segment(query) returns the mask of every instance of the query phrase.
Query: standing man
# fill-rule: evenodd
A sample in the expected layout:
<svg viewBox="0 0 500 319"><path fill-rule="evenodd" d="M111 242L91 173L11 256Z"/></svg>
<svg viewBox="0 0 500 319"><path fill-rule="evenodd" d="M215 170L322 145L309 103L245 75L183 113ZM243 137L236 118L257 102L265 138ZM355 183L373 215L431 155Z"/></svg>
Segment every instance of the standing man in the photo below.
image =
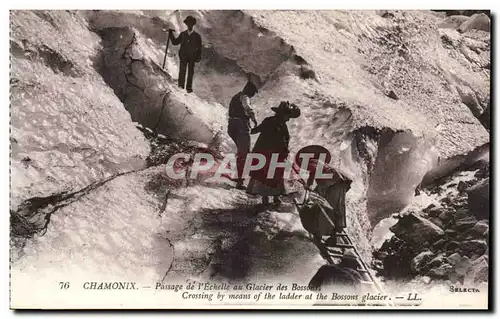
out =
<svg viewBox="0 0 500 319"><path fill-rule="evenodd" d="M229 108L228 134L235 143L237 147L237 172L238 176L236 188L240 189L244 189L243 183L244 181L242 175L246 157L250 150L250 119L256 127L257 123L254 112L249 101L258 91L255 85L249 81L247 83L241 92L237 93L231 100Z"/></svg>
<svg viewBox="0 0 500 319"><path fill-rule="evenodd" d="M184 88L186 87L188 93L192 93L192 84L193 80L195 63L200 61L201 59L202 44L201 37L193 28L196 23L196 19L189 15L184 21L188 28L188 30L182 32L176 39L172 32L170 35L173 46L180 44L179 57L180 61L179 66L179 70L178 83L179 87ZM186 68L187 70L187 84L185 86L186 78L185 80Z"/></svg>

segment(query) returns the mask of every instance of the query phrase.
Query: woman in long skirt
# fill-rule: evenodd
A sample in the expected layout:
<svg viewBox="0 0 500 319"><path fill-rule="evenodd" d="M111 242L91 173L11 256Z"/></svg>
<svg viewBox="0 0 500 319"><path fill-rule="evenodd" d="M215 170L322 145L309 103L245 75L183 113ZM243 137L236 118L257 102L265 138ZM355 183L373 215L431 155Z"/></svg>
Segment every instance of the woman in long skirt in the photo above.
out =
<svg viewBox="0 0 500 319"><path fill-rule="evenodd" d="M296 118L300 116L300 110L297 106L286 101L282 101L278 107L271 108L276 114L273 116L265 118L263 122L251 130L251 134L261 133L260 134L251 153L259 153L264 156L266 160L265 166L258 170L250 172L251 179L247 188L248 193L262 196L262 202L267 205L269 202L269 196L273 196L273 203L278 206L282 203L278 196L285 194L284 175L284 168L280 167L276 169L272 177L267 177L270 166L271 159L273 154L277 154L278 162L283 162L287 160L289 152L289 145L290 135L286 123L292 118Z"/></svg>

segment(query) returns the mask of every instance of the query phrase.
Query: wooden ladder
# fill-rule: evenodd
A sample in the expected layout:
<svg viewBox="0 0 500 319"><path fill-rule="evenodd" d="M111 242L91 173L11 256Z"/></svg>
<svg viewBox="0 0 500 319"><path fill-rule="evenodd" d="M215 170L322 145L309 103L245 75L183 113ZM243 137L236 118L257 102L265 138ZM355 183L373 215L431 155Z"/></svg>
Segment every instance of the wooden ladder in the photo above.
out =
<svg viewBox="0 0 500 319"><path fill-rule="evenodd" d="M345 258L345 253L349 248L354 252L358 265L356 271L361 275L363 279L361 282L362 285L369 286L374 292L386 295L384 290L374 277L359 253L356 247L346 231L335 233L335 245L326 245L325 239L313 236L312 237L313 241L319 250L322 257L330 264L337 264L334 260L334 258L338 258L342 259ZM323 215L330 224L335 228L335 224L331 219L323 208L324 207L319 206ZM310 189L306 189L306 193L302 204L298 204L294 198L295 205L299 208L304 205L307 201ZM340 254L334 251L334 248L338 248L343 252ZM387 301L383 304L393 305L391 301Z"/></svg>

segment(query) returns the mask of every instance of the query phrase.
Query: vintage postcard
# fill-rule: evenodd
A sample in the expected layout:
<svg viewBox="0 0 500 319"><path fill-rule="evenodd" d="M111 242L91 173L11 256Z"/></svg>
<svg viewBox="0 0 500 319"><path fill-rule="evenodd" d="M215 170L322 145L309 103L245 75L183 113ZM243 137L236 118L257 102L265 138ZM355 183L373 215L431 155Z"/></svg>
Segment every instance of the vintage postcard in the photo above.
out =
<svg viewBox="0 0 500 319"><path fill-rule="evenodd" d="M491 15L489 10L136 10L10 10L11 195L10 201L10 309L481 309L491 308L489 279L490 273L490 149Z"/></svg>

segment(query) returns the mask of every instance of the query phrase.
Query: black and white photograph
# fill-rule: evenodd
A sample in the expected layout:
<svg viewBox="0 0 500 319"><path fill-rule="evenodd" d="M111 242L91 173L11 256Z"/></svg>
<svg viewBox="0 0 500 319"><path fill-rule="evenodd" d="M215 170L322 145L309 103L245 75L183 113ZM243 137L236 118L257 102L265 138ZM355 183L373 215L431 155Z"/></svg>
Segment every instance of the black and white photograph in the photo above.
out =
<svg viewBox="0 0 500 319"><path fill-rule="evenodd" d="M488 9L404 9L244 10L233 9L175 10L9 10L10 178L9 251L11 309L253 309L356 310L405 309L487 310L491 307L490 154L493 13Z"/></svg>

